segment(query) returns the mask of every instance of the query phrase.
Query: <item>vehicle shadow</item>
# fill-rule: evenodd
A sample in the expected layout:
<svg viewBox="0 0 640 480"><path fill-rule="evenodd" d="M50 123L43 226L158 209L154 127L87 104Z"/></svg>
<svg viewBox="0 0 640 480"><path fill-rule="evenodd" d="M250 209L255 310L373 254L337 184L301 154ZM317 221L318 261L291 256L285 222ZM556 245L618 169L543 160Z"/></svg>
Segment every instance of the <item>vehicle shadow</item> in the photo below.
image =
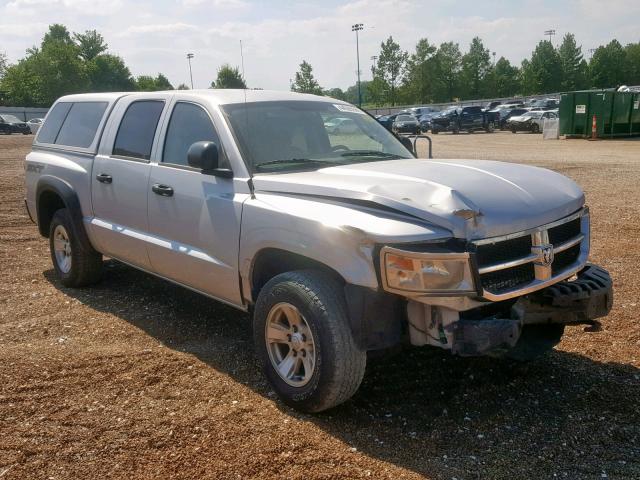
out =
<svg viewBox="0 0 640 480"><path fill-rule="evenodd" d="M629 365L597 362L580 355L558 351L527 365L491 358L456 358L442 351L424 348L407 350L401 354L370 361L362 387L352 400L328 412L317 415L302 415L280 404L278 408L290 415L314 423L330 434L367 455L433 478L481 479L550 478L640 478L640 370ZM273 397L254 360L249 316L212 300L119 263L107 261L103 282L89 289L66 289L59 284L52 270L43 273L47 279L66 294L99 311L107 312L132 324L171 348L192 354L213 368L248 386L261 395Z"/></svg>

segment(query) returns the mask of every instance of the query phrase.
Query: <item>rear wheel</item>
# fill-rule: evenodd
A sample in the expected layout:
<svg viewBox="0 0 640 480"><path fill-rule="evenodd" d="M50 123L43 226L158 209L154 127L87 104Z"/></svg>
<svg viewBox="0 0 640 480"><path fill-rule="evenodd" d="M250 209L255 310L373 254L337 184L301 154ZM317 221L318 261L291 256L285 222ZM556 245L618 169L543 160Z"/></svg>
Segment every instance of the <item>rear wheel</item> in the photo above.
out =
<svg viewBox="0 0 640 480"><path fill-rule="evenodd" d="M49 234L50 250L54 268L62 284L67 287L82 287L96 282L101 278L102 264L102 255L96 251L89 245L85 245L75 236L70 212L65 208L55 212L51 221Z"/></svg>
<svg viewBox="0 0 640 480"><path fill-rule="evenodd" d="M540 128L539 127L538 125L534 123L532 126L532 133L536 134L539 133Z"/></svg>
<svg viewBox="0 0 640 480"><path fill-rule="evenodd" d="M356 392L362 380L366 364L366 353L357 348L350 330L342 285L331 275L316 270L302 270L280 274L268 282L261 291L257 300L253 320L256 351L265 375L280 398L290 406L304 412L320 412L344 402Z"/></svg>
<svg viewBox="0 0 640 480"><path fill-rule="evenodd" d="M513 134L516 134L517 132L516 128L512 128L511 131Z"/></svg>

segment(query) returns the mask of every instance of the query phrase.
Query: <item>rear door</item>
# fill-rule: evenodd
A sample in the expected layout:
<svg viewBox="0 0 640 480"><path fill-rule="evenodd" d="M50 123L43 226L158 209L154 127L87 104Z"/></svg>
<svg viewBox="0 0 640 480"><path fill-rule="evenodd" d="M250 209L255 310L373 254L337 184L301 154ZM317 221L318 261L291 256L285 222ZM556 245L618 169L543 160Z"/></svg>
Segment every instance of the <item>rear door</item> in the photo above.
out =
<svg viewBox="0 0 640 480"><path fill-rule="evenodd" d="M126 97L118 103L112 115L113 120L110 125L94 162L92 174L92 199L94 214L92 224L99 250L107 255L147 270L151 267L147 253L146 245L148 238L147 203L147 189L151 165L150 160L155 147L159 124L172 94L153 94L148 98Z"/></svg>
<svg viewBox="0 0 640 480"><path fill-rule="evenodd" d="M222 166L228 167L225 154L212 115L204 106L194 102L184 100L175 102L169 115L151 171L147 190L150 233L153 239L147 247L153 270L160 275L235 305L242 304L239 281L238 254L242 204L248 195L244 193L237 193L238 179L215 177L188 166L187 151L192 144L199 141L212 141L218 145Z"/></svg>

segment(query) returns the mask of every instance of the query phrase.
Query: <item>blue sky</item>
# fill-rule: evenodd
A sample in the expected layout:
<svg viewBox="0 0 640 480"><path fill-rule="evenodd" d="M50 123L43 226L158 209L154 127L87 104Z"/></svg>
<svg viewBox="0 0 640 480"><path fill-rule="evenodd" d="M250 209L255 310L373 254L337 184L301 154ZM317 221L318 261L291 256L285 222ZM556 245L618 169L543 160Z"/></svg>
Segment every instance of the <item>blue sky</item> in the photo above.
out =
<svg viewBox="0 0 640 480"><path fill-rule="evenodd" d="M424 37L437 44L444 41L457 41L464 51L473 36L479 35L490 50L517 63L529 55L546 30L553 28L558 33L553 42L558 43L565 32L573 32L586 55L589 49L616 38L623 44L640 41L640 0L506 1L441 0L434 2L406 0L356 0L345 2L332 1L174 0L140 1L112 0L0 0L0 51L6 52L11 62L19 59L27 48L39 43L49 23L64 23L73 32L96 28L104 35L112 52L123 57L134 75L165 73L175 85L188 82L187 52L194 53L193 67L195 88L209 86L221 64L240 65L239 41L243 40L246 78L249 86L276 89L289 89L289 82L303 58L310 62L322 87L338 86L344 88L354 83L356 70L355 39L350 27L354 23L365 23L360 37L361 67L364 79L370 76L371 56L378 54L380 42L391 35L407 50L412 51L417 40Z"/></svg>

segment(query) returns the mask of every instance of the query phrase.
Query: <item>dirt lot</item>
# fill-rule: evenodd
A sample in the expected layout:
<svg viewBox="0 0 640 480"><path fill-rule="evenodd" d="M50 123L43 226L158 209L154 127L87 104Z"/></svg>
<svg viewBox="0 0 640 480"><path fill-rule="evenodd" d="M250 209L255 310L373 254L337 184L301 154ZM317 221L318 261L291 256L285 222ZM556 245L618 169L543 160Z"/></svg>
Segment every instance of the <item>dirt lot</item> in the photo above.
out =
<svg viewBox="0 0 640 480"><path fill-rule="evenodd" d="M23 210L23 158L29 149L31 137L0 136L0 479L159 478L378 478L499 479L587 478L640 479L640 268L640 141L543 141L539 135L500 133L434 136L434 155L438 158L493 158L538 164L569 175L585 188L592 215L592 259L609 269L615 280L616 298L613 312L603 320L603 331L586 333L582 327L571 327L554 353L525 367L503 360L454 358L441 351L420 349L370 365L363 385L354 399L330 412L315 416L301 415L279 404L255 366L248 316L150 276L108 261L104 281L92 289L72 290L61 287L53 275L46 239L40 238Z"/></svg>

